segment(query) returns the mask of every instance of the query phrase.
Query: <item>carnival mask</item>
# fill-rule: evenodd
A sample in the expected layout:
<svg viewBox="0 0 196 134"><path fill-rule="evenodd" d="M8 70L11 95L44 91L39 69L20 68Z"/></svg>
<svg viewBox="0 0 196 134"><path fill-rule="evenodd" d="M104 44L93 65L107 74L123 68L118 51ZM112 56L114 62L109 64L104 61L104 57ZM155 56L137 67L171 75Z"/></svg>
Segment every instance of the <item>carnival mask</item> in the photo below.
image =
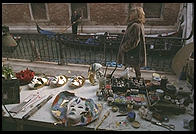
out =
<svg viewBox="0 0 196 134"><path fill-rule="evenodd" d="M100 105L95 104L95 102L91 99L87 99L80 97L75 96L75 94L67 91L65 91L60 93L56 96L56 97L52 105L52 112L53 116L54 116L63 123L66 125L64 126L72 126L85 125L93 121L98 118L102 109L102 106Z"/></svg>
<svg viewBox="0 0 196 134"><path fill-rule="evenodd" d="M59 75L61 76L56 76L50 79L49 84L51 87L59 87L65 85L67 83L68 79L65 75Z"/></svg>
<svg viewBox="0 0 196 134"><path fill-rule="evenodd" d="M79 75L80 76L74 76L72 80L71 78L71 81L69 85L70 88L78 88L84 85L85 79L83 76Z"/></svg>
<svg viewBox="0 0 196 134"><path fill-rule="evenodd" d="M74 124L79 122L81 119L82 115L86 114L88 111L86 110L89 110L85 108L87 108L85 104L85 100L80 99L82 98L76 97L74 98L68 103L67 112L67 116L68 122L73 123L74 123Z"/></svg>

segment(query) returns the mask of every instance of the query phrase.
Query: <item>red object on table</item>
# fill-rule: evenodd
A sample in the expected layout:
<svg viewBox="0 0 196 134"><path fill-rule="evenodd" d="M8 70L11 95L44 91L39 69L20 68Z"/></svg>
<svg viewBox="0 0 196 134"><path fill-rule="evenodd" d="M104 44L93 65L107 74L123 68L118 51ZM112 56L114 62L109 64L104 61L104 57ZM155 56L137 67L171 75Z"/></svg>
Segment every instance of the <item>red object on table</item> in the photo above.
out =
<svg viewBox="0 0 196 134"><path fill-rule="evenodd" d="M17 79L20 81L20 84L27 84L32 80L35 75L35 72L31 70L28 69L28 68L25 70L23 70L17 73L16 74Z"/></svg>

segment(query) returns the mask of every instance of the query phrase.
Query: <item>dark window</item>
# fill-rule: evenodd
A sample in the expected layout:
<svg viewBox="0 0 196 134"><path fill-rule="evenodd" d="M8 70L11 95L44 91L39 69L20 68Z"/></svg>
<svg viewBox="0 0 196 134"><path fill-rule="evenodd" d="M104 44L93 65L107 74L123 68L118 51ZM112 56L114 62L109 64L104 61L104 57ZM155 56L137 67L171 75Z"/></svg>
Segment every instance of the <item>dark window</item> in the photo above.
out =
<svg viewBox="0 0 196 134"><path fill-rule="evenodd" d="M71 8L72 14L74 10L77 10L80 15L81 15L83 19L87 19L88 18L87 7L87 3L71 3Z"/></svg>
<svg viewBox="0 0 196 134"><path fill-rule="evenodd" d="M162 11L163 5L162 3L145 3L144 2L143 7L145 13L145 17L148 18L161 18Z"/></svg>
<svg viewBox="0 0 196 134"><path fill-rule="evenodd" d="M36 20L47 20L46 10L46 6L45 3L31 3L32 14L35 21Z"/></svg>

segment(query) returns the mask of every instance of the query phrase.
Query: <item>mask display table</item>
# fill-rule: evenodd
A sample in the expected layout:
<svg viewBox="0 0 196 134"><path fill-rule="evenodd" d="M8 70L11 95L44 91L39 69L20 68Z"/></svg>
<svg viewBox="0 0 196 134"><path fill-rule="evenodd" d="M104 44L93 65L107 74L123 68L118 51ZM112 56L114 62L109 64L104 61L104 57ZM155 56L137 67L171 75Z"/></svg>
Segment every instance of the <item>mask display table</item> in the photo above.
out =
<svg viewBox="0 0 196 134"><path fill-rule="evenodd" d="M70 130L74 131L89 130L94 130L94 129L101 120L104 115L107 111L110 111L110 115L104 120L97 130L121 131L167 131L169 130L165 128L160 126L155 125L149 122L142 119L141 118L138 113L138 110L134 110L136 114L135 120L139 122L141 127L137 128L132 127L131 123L128 121L126 116L122 116L118 117L116 115L122 114L117 111L118 112L114 112L111 110L111 106L108 106L107 101L98 101L98 96L97 98L96 93L97 89L98 91L99 85L92 86L88 80L86 80L83 86L79 88L75 89L71 89L68 87L68 83L61 87L56 88L52 88L48 86L45 86L37 90L31 90L27 89L27 86L21 86L20 98L20 102L21 102L28 96L32 94L39 94L42 98L37 102L33 104L33 107L29 107L26 109L16 114L12 113L10 114L12 115L14 119L12 119L6 111L4 107L2 105L2 108L5 113L2 115L5 120L13 123L15 122L17 126L18 130L22 130L24 125L40 126L45 127L53 128L61 130ZM94 100L96 104L101 104L103 108L101 112L100 117L96 120L85 126L70 127L66 127L62 125L54 125L55 122L57 122L57 119L52 115L51 110L51 106L57 94L58 94L63 91L68 91L73 93L77 96L86 98L90 98ZM173 131L189 131L189 129L187 129L183 128L184 124L184 120L189 120L195 117L187 113L184 114L176 115L169 117L169 122L166 124L171 124L175 125L175 130ZM51 99L29 118L26 120L22 120L22 117L35 106L44 99L51 95L52 93L53 95L52 99ZM18 103L16 104L11 104L5 105L8 110L9 110L15 106L19 104Z"/></svg>

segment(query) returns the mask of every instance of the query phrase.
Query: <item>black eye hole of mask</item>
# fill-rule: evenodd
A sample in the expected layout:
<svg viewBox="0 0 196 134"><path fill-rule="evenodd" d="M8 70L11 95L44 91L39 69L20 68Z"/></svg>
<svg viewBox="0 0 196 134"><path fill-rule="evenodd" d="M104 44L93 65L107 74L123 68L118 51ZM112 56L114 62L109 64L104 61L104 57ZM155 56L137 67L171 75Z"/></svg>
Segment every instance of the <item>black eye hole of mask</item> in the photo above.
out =
<svg viewBox="0 0 196 134"><path fill-rule="evenodd" d="M87 107L84 109L87 111L89 111L89 108Z"/></svg>
<svg viewBox="0 0 196 134"><path fill-rule="evenodd" d="M78 106L78 108L83 109L83 106Z"/></svg>
<svg viewBox="0 0 196 134"><path fill-rule="evenodd" d="M79 80L82 80L82 77L78 77Z"/></svg>

